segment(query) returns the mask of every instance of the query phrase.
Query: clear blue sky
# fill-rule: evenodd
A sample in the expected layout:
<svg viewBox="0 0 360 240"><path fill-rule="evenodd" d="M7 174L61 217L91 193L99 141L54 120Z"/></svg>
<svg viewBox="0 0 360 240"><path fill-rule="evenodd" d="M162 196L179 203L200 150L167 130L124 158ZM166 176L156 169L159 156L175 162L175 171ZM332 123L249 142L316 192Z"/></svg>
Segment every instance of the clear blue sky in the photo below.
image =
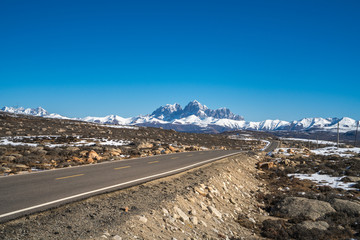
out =
<svg viewBox="0 0 360 240"><path fill-rule="evenodd" d="M269 119L295 120L305 117L340 117L345 116L360 119L360 1L329 0L257 1L226 0L136 1L49 0L37 1L0 0L0 106L43 107L49 111L72 117L99 116L114 114L127 117L150 113L161 105L178 102L183 105L195 99L211 108L227 107L251 121Z"/></svg>

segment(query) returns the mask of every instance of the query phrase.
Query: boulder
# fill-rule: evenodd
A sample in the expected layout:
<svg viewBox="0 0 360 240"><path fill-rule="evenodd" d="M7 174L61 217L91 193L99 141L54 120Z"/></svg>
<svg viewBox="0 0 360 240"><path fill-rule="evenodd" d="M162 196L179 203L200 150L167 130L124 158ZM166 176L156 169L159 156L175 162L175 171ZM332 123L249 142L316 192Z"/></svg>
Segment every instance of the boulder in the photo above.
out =
<svg viewBox="0 0 360 240"><path fill-rule="evenodd" d="M103 158L101 157L93 150L91 150L88 154L88 158L94 159L96 160L100 160Z"/></svg>
<svg viewBox="0 0 360 240"><path fill-rule="evenodd" d="M272 162L261 162L257 163L258 167L258 168L264 169L268 169L267 170L272 168L274 167L274 163Z"/></svg>
<svg viewBox="0 0 360 240"><path fill-rule="evenodd" d="M140 142L138 146L137 147L138 149L147 148L153 148L154 145L152 143L148 142Z"/></svg>
<svg viewBox="0 0 360 240"><path fill-rule="evenodd" d="M352 216L359 216L360 214L360 204L351 201L339 199L334 199L332 205L336 211L339 211L344 212Z"/></svg>
<svg viewBox="0 0 360 240"><path fill-rule="evenodd" d="M300 217L304 217L314 221L323 216L329 213L335 212L335 209L327 202L316 200L298 197L287 197L279 204L278 209L278 213L286 217L293 217L291 218Z"/></svg>
<svg viewBox="0 0 360 240"><path fill-rule="evenodd" d="M297 226L306 230L309 230L314 229L324 231L328 229L329 228L329 224L327 222L323 221L317 221L315 222L311 221L307 220L309 221L305 221L299 224L297 224Z"/></svg>

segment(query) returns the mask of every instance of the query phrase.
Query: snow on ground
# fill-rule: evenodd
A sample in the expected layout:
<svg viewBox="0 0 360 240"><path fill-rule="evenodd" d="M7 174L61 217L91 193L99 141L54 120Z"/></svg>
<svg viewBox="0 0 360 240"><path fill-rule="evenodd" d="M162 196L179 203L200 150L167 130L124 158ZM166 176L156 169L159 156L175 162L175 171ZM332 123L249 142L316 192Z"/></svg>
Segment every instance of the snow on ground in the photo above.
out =
<svg viewBox="0 0 360 240"><path fill-rule="evenodd" d="M314 143L329 145L335 145L338 143L330 141L318 140L309 139L295 138L281 138L282 140L295 141L309 142Z"/></svg>
<svg viewBox="0 0 360 240"><path fill-rule="evenodd" d="M341 181L341 179L345 177L334 177L327 175L316 173L314 174L288 174L289 177L293 176L302 180L306 180L304 179L310 180L317 183L318 185L323 186L329 186L333 188L340 188L346 190L356 190L358 189L351 187L356 183L352 182L348 182L346 183Z"/></svg>
<svg viewBox="0 0 360 240"><path fill-rule="evenodd" d="M360 148L346 148L328 147L324 147L326 148L322 148L313 150L310 151L317 155L331 155L336 154L342 157L351 157L357 154L360 154Z"/></svg>
<svg viewBox="0 0 360 240"><path fill-rule="evenodd" d="M117 128L130 129L139 130L139 127L124 125L112 125L108 124L110 125L98 125L102 127L113 128Z"/></svg>
<svg viewBox="0 0 360 240"><path fill-rule="evenodd" d="M21 139L31 139L35 141L37 139L41 139L39 140L46 139L56 138L60 136L19 136L15 137L4 137L0 138L0 145L22 146L27 146L31 147L44 146L51 148L60 147L64 147L75 146L77 147L92 146L97 144L111 146L121 146L128 145L132 142L129 141L123 140L110 140L106 139L86 138L82 139L79 141L71 143L58 144L48 143L34 143L22 142ZM79 136L78 139L80 138Z"/></svg>

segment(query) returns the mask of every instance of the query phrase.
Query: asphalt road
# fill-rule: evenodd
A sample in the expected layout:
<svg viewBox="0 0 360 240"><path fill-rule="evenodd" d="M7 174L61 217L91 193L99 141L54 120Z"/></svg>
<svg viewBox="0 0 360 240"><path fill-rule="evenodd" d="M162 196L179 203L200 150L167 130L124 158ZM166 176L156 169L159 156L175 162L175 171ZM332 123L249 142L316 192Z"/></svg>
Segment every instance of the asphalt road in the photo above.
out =
<svg viewBox="0 0 360 240"><path fill-rule="evenodd" d="M27 174L0 177L0 222L6 221L32 213L44 210L77 200L86 198L91 196L124 188L146 182L155 179L181 172L215 160L239 153L240 151L230 150L228 151L206 151L181 153L125 160L114 161L91 165L53 170Z"/></svg>
<svg viewBox="0 0 360 240"><path fill-rule="evenodd" d="M279 147L280 142L278 141L271 141L269 146L263 151L267 152L271 152L277 148Z"/></svg>

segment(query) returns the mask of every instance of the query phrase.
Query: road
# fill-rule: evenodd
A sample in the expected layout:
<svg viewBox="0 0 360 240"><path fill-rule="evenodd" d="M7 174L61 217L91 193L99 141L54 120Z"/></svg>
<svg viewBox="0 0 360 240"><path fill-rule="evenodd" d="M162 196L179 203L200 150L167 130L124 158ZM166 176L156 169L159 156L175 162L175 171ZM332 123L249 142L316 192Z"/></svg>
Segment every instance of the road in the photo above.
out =
<svg viewBox="0 0 360 240"><path fill-rule="evenodd" d="M211 151L189 152L164 155L133 159L114 161L91 165L53 170L27 174L0 177L0 222L6 221L32 213L44 210L77 200L82 199L99 194L129 187L155 179L174 174L229 156L239 153L241 151L229 150L227 151Z"/></svg>
<svg viewBox="0 0 360 240"><path fill-rule="evenodd" d="M280 142L278 141L271 141L269 146L263 151L267 152L271 152L277 148L279 147Z"/></svg>

